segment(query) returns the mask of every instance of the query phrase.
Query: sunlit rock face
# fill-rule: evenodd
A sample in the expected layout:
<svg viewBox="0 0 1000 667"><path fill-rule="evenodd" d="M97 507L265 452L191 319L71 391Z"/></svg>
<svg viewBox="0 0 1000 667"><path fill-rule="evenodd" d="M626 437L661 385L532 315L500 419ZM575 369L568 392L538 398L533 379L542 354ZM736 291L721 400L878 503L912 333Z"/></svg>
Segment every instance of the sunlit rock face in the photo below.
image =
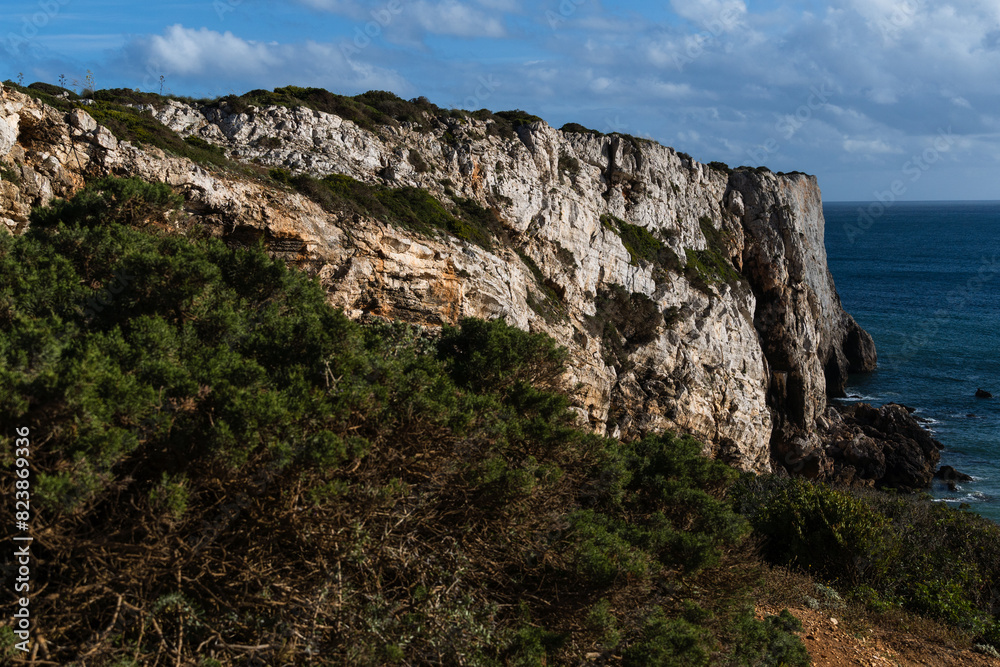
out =
<svg viewBox="0 0 1000 667"><path fill-rule="evenodd" d="M826 264L820 194L814 177L712 168L653 142L617 135L558 131L541 122L520 125L514 137L497 136L486 121L460 118L369 131L334 115L302 108L271 107L231 113L226 105L199 109L174 101L146 110L182 136L195 136L223 148L227 156L254 167L245 171L208 171L193 162L117 139L81 110L67 115L7 89L0 112L0 156L20 180L0 187L0 221L15 234L28 228L30 208L77 191L87 179L106 174L131 175L169 183L186 197L185 215L234 245L263 241L271 251L319 278L333 304L354 318L370 314L432 326L457 323L462 317L503 318L521 328L549 333L571 352L567 380L580 421L598 432L629 439L670 428L704 440L708 452L747 470L764 471L785 464L790 452L818 451L817 419L824 414L828 394L842 390L848 371L872 369L875 357L871 339L842 308ZM270 167L322 176L342 173L367 184L425 189L447 206L465 197L494 212L505 236L487 248L446 235L424 236L357 213L336 215L266 175Z"/></svg>

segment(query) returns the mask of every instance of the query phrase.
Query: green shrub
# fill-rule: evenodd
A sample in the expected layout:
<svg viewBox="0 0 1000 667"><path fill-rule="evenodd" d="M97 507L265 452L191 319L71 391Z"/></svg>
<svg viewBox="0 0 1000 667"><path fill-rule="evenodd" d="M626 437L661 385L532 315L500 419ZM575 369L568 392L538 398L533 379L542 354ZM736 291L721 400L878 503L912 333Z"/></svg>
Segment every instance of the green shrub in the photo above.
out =
<svg viewBox="0 0 1000 667"><path fill-rule="evenodd" d="M566 349L557 345L554 340L543 334L531 334L509 325L501 319L486 321L468 318L462 320L460 327L444 326L438 349L442 359L447 359L452 376L459 385L478 391L493 391L504 393L530 386L551 390L562 388L561 380L568 354Z"/></svg>
<svg viewBox="0 0 1000 667"><path fill-rule="evenodd" d="M16 645L18 642L18 638L14 633L14 629L9 626L0 627L0 657L12 661L17 652Z"/></svg>
<svg viewBox="0 0 1000 667"><path fill-rule="evenodd" d="M764 539L764 554L771 562L796 565L828 581L840 582L853 598L878 612L900 606L974 634L984 633L996 613L994 593L1000 581L1000 528L982 518L929 501L871 491L837 490L799 480L748 477L735 487L735 506L750 519L755 531Z"/></svg>
<svg viewBox="0 0 1000 667"><path fill-rule="evenodd" d="M621 642L622 636L618 622L613 612L612 606L608 599L602 598L588 611L586 620L589 628L598 634L602 643L609 648L613 648Z"/></svg>
<svg viewBox="0 0 1000 667"><path fill-rule="evenodd" d="M421 154L415 149L410 149L408 155L408 159L410 163L418 173L425 173L430 171L430 167L423 158Z"/></svg>
<svg viewBox="0 0 1000 667"><path fill-rule="evenodd" d="M751 611L747 611L741 615L734 628L734 647L732 658L734 664L747 667L807 667L811 664L810 657L801 640L793 632L802 632L802 623L786 609L776 616L770 616L761 621L756 619Z"/></svg>
<svg viewBox="0 0 1000 667"><path fill-rule="evenodd" d="M268 171L268 176L273 180L284 185L292 185L293 181L292 182L293 177L290 171L282 168L273 168Z"/></svg>
<svg viewBox="0 0 1000 667"><path fill-rule="evenodd" d="M568 557L576 575L596 587L605 587L625 577L642 580L655 573L662 567L679 568L688 575L719 563L724 547L739 543L748 532L748 524L720 498L735 478L733 471L724 464L702 457L700 444L692 439L660 435L619 446L607 452L589 497L592 508L572 513L567 518L572 529L564 536Z"/></svg>
<svg viewBox="0 0 1000 667"><path fill-rule="evenodd" d="M708 166L712 169L728 175L732 173L733 169L729 167L729 165L723 162L716 161L708 162Z"/></svg>
<svg viewBox="0 0 1000 667"><path fill-rule="evenodd" d="M505 663L517 667L543 667L548 664L547 658L558 650L565 643L565 636L560 633L548 631L543 628L531 626L525 626L518 630L506 650Z"/></svg>
<svg viewBox="0 0 1000 667"><path fill-rule="evenodd" d="M21 179L19 170L6 165L0 165L0 181L5 181L10 182L16 185L20 183Z"/></svg>
<svg viewBox="0 0 1000 667"><path fill-rule="evenodd" d="M578 159L564 152L560 154L558 162L558 169L561 171L566 171L573 175L577 175L580 171L581 167Z"/></svg>
<svg viewBox="0 0 1000 667"><path fill-rule="evenodd" d="M105 177L88 184L70 200L54 200L49 207L35 210L30 221L33 226L51 227L61 222L89 226L119 224L131 226L141 226L154 222L165 222L172 211L180 207L184 199L164 183L151 183L138 178Z"/></svg>
<svg viewBox="0 0 1000 667"><path fill-rule="evenodd" d="M505 120L512 124L515 128L523 125L527 125L539 122L544 122L542 118L528 113L518 109L519 110L504 111L496 112L494 116Z"/></svg>
<svg viewBox="0 0 1000 667"><path fill-rule="evenodd" d="M685 249L686 257L685 275L695 286L704 291L708 291L710 285L720 283L736 284L742 281L742 277L727 257L728 234L713 227L711 219L703 215L699 220L700 227L706 239L708 247L704 250Z"/></svg>
<svg viewBox="0 0 1000 667"><path fill-rule="evenodd" d="M28 89L32 91L36 91L53 97L57 97L64 94L68 96L71 99L79 98L76 94L66 88L42 82L36 82L29 85Z"/></svg>
<svg viewBox="0 0 1000 667"><path fill-rule="evenodd" d="M740 487L736 496L748 509L754 529L768 540L764 547L770 559L783 564L794 564L811 570L830 581L841 580L853 585L861 582L862 578L878 579L886 570L875 562L868 564L872 557L878 555L877 562L893 556L896 547L890 531L890 522L862 502L842 492L803 480L770 478L748 479ZM882 571L869 571L873 567Z"/></svg>
<svg viewBox="0 0 1000 667"><path fill-rule="evenodd" d="M641 639L624 651L622 664L628 667L644 667L648 665L655 665L665 667L696 667L708 665L711 652L710 636L707 631L683 619L667 619L660 609L646 620Z"/></svg>
<svg viewBox="0 0 1000 667"><path fill-rule="evenodd" d="M221 147L211 143L195 135L191 135L184 138L185 143L199 150L216 154L219 158L224 158L224 149Z"/></svg>
<svg viewBox="0 0 1000 667"><path fill-rule="evenodd" d="M620 578L645 579L650 573L653 560L652 556L634 543L631 526L627 522L590 510L581 510L568 516L573 545L569 550L568 556L578 582L592 586L603 587L609 586Z"/></svg>
<svg viewBox="0 0 1000 667"><path fill-rule="evenodd" d="M601 215L601 222L605 227L618 235L629 254L633 265L639 265L641 260L655 264L659 258L659 254L663 247L663 243L644 228L629 223L610 215Z"/></svg>
<svg viewBox="0 0 1000 667"><path fill-rule="evenodd" d="M740 281L742 277L732 266L730 262L717 252L712 250L699 250L685 249L686 256L685 275L691 283L706 292L709 285L723 283L733 284Z"/></svg>
<svg viewBox="0 0 1000 667"><path fill-rule="evenodd" d="M375 217L387 222L431 237L441 231L489 250L494 248L496 240L504 234L501 222L495 211L485 209L472 200L456 198L456 210L450 211L427 191L413 187L391 188L363 183L345 175L335 174L318 179L306 174L287 176L287 172L271 170L270 177L282 183L286 177L297 190L315 201L329 211L340 214L351 213Z"/></svg>
<svg viewBox="0 0 1000 667"><path fill-rule="evenodd" d="M571 122L563 125L560 129L562 132L573 133L591 134L597 136L606 136L602 132L588 128L580 124Z"/></svg>

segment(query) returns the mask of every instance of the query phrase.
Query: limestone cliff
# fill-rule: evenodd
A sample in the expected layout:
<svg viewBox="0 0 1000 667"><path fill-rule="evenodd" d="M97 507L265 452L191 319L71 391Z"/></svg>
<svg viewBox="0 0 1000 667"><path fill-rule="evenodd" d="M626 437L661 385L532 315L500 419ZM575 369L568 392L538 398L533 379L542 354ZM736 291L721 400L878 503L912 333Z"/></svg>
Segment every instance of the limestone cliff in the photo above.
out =
<svg viewBox="0 0 1000 667"><path fill-rule="evenodd" d="M820 191L813 176L712 168L655 143L619 135L558 131L541 122L517 124L515 137L492 132L491 121L464 117L428 117L421 127L405 123L368 130L335 115L304 108L273 107L238 110L223 103L199 109L168 99L146 110L171 130L221 146L248 169L214 169L119 139L80 108L64 113L8 88L0 105L0 152L6 172L17 176L0 184L0 221L15 234L26 229L30 208L73 193L87 179L106 174L133 175L169 183L185 196L188 217L235 245L262 239L272 251L319 277L333 303L355 317L371 314L431 325L456 322L463 316L502 317L522 328L549 333L571 351L568 379L581 420L599 431L627 438L671 428L703 438L712 453L747 470L766 471L775 463L788 467L819 451L828 396L843 391L847 372L874 370L875 352L871 339L842 308L826 264ZM466 197L495 212L506 239L487 248L447 235L421 235L366 215L329 213L315 202L266 176L268 166L316 175L345 174L365 183L425 189L447 205Z"/></svg>

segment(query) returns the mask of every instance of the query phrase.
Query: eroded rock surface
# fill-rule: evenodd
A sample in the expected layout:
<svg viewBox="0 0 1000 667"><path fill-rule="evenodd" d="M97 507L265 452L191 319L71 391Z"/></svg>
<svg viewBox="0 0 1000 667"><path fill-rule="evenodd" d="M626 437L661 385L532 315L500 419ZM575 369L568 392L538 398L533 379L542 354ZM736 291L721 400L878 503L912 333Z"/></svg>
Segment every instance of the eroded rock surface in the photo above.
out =
<svg viewBox="0 0 1000 667"><path fill-rule="evenodd" d="M353 317L376 315L435 326L469 316L505 319L521 328L549 333L570 350L569 381L578 413L595 431L630 438L669 428L702 438L710 452L746 470L764 471L825 452L827 396L842 392L847 373L874 369L876 352L870 337L843 311L826 264L820 191L813 176L714 170L664 146L628 137L558 131L541 122L518 126L515 138L496 136L487 122L469 119L432 120L430 131L405 124L372 132L329 113L276 107L231 114L226 106L197 109L173 100L148 112L183 136L193 135L223 147L229 156L264 167L259 178L206 169L187 160L118 140L81 109L66 115L10 90L4 92L2 119L18 113L17 139L3 161L21 175L19 184L0 190L0 217L15 234L27 227L29 208L72 193L87 179L105 174L132 175L169 183L185 196L187 215L234 245L263 239L272 252L319 277L333 303ZM423 187L446 205L463 196L495 211L509 240L489 250L444 234L429 238L358 214L336 215L266 177L269 166L320 175L343 173L368 184ZM643 230L661 249L642 258L627 246L627 229ZM738 270L721 276L703 268L722 256Z"/></svg>

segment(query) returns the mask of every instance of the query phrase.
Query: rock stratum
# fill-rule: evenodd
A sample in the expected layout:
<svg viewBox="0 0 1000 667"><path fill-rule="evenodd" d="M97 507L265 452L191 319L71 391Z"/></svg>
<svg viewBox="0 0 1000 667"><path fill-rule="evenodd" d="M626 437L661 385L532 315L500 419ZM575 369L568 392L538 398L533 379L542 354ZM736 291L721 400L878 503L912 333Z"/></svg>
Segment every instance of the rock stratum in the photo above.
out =
<svg viewBox="0 0 1000 667"><path fill-rule="evenodd" d="M0 99L0 157L8 177L0 185L0 223L15 235L28 228L31 208L71 195L88 180L108 174L166 182L185 196L187 219L234 245L263 241L270 251L319 278L333 304L355 318L372 315L438 327L465 317L504 318L512 325L549 334L570 351L569 385L580 421L601 433L630 439L665 428L691 434L706 442L707 452L747 471L785 470L819 479L917 488L934 473L938 448L904 410L873 416L860 407L843 416L828 407L828 397L842 395L849 373L875 370L876 354L872 339L843 309L826 261L821 193L814 176L704 165L668 147L628 136L557 130L540 121L517 123L509 137L493 131L493 120L454 115L367 129L333 114L302 107L217 104L199 108L168 98L142 109L172 131L222 148L230 158L254 169L211 168L117 136L83 109L59 110L8 87ZM360 213L332 213L304 195L265 176L271 166L319 177L340 173L366 184L424 189L447 207L469 200L492 212L504 239L486 247L445 234L421 234Z"/></svg>

